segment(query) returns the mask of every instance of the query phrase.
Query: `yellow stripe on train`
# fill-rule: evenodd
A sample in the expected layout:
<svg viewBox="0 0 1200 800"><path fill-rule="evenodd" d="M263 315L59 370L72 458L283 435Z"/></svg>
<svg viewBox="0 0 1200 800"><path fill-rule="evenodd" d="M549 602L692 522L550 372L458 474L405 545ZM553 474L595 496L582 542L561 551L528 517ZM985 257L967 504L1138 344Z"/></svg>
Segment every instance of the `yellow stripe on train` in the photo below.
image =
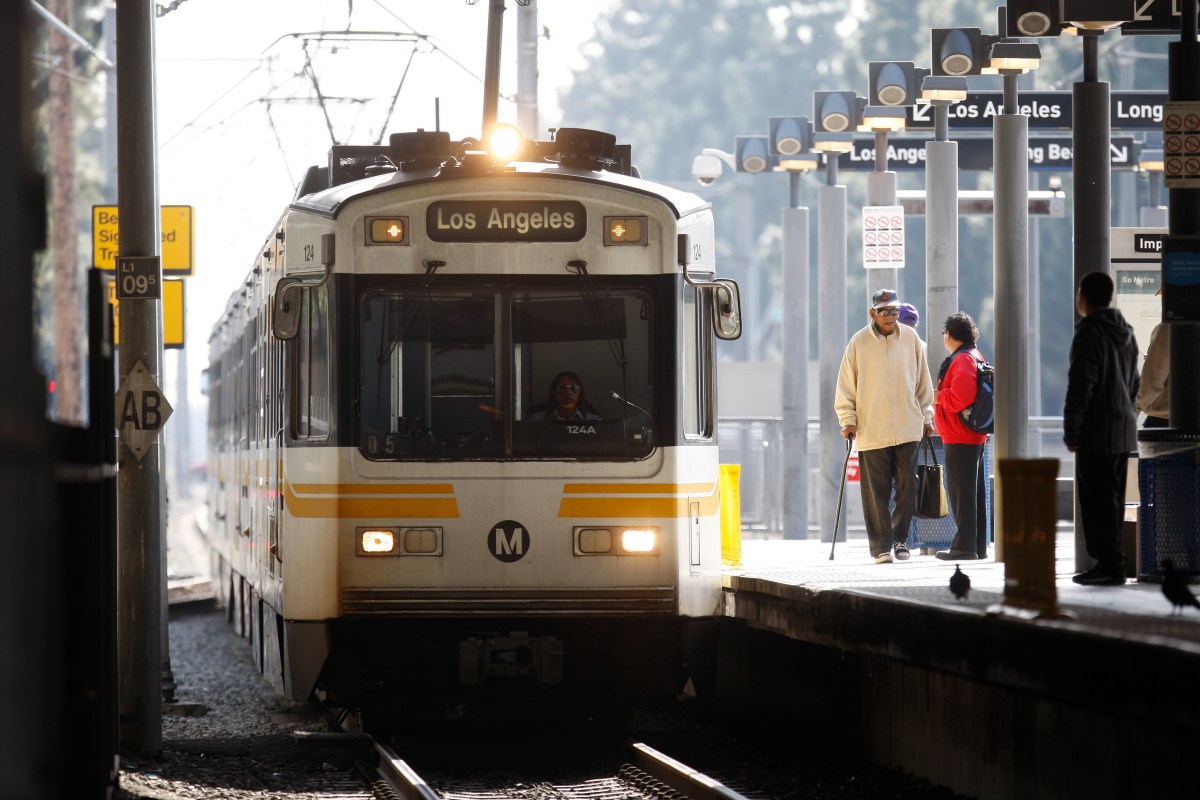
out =
<svg viewBox="0 0 1200 800"><path fill-rule="evenodd" d="M686 518L692 515L691 502L699 494L701 516L715 515L719 506L719 495L716 482L693 484L565 484L564 496L560 503L559 517L615 518L634 517L661 518ZM631 497L627 495L650 493L675 496L645 497ZM603 495L607 496L571 496L567 495Z"/></svg>
<svg viewBox="0 0 1200 800"><path fill-rule="evenodd" d="M400 517L434 519L459 518L459 512L451 484L416 485L412 484L298 484L284 483L287 508L293 516L301 518L328 518L332 519ZM413 497L417 494L428 495L452 495L448 497Z"/></svg>

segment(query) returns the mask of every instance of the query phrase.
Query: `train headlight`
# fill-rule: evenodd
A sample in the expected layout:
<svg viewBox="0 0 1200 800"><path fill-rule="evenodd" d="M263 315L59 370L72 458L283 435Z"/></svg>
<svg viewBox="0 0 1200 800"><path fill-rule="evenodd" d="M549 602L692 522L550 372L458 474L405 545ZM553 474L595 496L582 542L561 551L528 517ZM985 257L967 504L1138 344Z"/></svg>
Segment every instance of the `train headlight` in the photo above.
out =
<svg viewBox="0 0 1200 800"><path fill-rule="evenodd" d="M355 530L356 554L362 556L427 556L440 557L443 553L443 528L435 526L429 527L360 527Z"/></svg>
<svg viewBox="0 0 1200 800"><path fill-rule="evenodd" d="M359 530L358 544L360 553L367 555L388 555L396 552L396 534L394 530L390 529L369 528Z"/></svg>
<svg viewBox="0 0 1200 800"><path fill-rule="evenodd" d="M515 126L507 123L500 123L492 127L486 134L485 143L488 152L497 163L506 163L515 159L525 147L525 137L521 130Z"/></svg>
<svg viewBox="0 0 1200 800"><path fill-rule="evenodd" d="M656 552L658 548L658 533L656 528L632 528L623 530L620 536L621 548L625 553L634 554L648 554Z"/></svg>

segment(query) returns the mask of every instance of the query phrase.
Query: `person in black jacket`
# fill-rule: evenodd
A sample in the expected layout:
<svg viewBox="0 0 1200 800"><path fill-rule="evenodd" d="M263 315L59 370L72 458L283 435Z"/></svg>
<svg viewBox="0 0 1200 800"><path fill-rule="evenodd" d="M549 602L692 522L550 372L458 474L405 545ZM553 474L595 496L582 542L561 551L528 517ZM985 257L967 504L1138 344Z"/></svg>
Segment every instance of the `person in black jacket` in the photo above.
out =
<svg viewBox="0 0 1200 800"><path fill-rule="evenodd" d="M1114 282L1105 272L1089 272L1080 280L1075 303L1081 316L1070 348L1068 382L1064 408L1064 443L1075 456L1075 476L1084 538L1088 554L1097 561L1094 567L1073 577L1074 582L1085 585L1119 585L1125 583L1125 557L1121 550L1121 527L1123 522L1128 455L1136 448L1137 414L1135 405L1139 387L1137 360L1139 352L1133 330L1119 310L1110 307L1114 294Z"/></svg>

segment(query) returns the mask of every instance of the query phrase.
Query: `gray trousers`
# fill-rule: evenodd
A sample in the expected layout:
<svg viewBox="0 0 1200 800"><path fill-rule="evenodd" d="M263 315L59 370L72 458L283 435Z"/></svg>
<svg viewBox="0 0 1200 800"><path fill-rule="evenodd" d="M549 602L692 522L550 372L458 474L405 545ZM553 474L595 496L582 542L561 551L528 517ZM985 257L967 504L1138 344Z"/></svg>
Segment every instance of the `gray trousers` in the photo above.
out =
<svg viewBox="0 0 1200 800"><path fill-rule="evenodd" d="M861 493L867 535L872 556L891 551L894 542L907 543L916 501L916 469L920 442L909 442L889 447L859 451ZM895 507L891 508L891 497L894 489L896 498Z"/></svg>

